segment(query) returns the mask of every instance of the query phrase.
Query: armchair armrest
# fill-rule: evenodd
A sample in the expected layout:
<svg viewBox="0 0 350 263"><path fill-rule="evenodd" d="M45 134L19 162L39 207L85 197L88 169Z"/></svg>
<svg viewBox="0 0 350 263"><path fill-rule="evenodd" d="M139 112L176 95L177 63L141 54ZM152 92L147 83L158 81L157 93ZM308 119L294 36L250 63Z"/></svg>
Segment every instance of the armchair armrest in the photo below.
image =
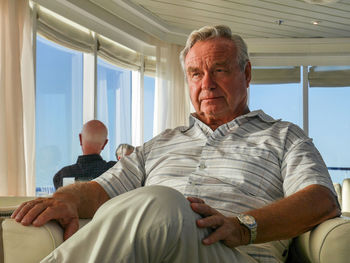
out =
<svg viewBox="0 0 350 263"><path fill-rule="evenodd" d="M6 218L0 218L0 262L9 263L25 262L28 263L37 263L46 256L63 242L63 230L57 222L53 221L49 222L42 227L24 226L12 219ZM81 227L90 221L90 220L79 219L80 228Z"/></svg>
<svg viewBox="0 0 350 263"><path fill-rule="evenodd" d="M350 251L349 247L350 239L350 218L342 216L325 221L312 230L305 233L294 239L290 249L290 257L288 262L309 263L322 263L331 262L344 263L349 262L350 256Z"/></svg>

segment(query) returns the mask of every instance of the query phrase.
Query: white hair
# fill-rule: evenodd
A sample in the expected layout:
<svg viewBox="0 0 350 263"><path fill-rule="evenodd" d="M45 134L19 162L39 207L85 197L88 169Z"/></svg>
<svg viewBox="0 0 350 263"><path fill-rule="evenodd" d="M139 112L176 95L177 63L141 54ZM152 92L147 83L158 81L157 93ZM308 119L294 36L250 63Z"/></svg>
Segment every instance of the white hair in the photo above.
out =
<svg viewBox="0 0 350 263"><path fill-rule="evenodd" d="M230 28L226 26L222 25L215 26L206 26L192 32L187 39L185 48L181 51L180 56L180 62L186 78L185 60L186 56L191 48L193 47L196 42L221 37L231 40L234 44L236 48L237 52L236 58L234 58L239 66L240 70L243 72L249 59L248 51L247 46L243 39L238 35L233 35Z"/></svg>

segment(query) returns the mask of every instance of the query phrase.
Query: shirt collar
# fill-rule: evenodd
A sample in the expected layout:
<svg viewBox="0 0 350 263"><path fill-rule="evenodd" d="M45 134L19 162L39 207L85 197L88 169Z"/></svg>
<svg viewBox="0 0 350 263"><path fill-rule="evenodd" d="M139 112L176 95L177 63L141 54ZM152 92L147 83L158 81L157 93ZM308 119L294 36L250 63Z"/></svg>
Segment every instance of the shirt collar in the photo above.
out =
<svg viewBox="0 0 350 263"><path fill-rule="evenodd" d="M257 117L264 122L268 123L272 123L282 120L280 119L275 119L265 113L261 110L256 110L240 116L229 122L218 127L218 129L223 129L220 127L225 127L226 129L228 128L229 130L234 127L242 125L243 123L247 122L252 118ZM194 126L195 124L199 126L205 133L211 133L213 132L210 127L201 121L192 114L190 114L189 119L189 127L186 128L181 131L184 132L188 130Z"/></svg>
<svg viewBox="0 0 350 263"><path fill-rule="evenodd" d="M87 155L80 155L78 158L77 163L83 163L95 161L99 160L103 160L101 156L98 154L91 154Z"/></svg>
<svg viewBox="0 0 350 263"><path fill-rule="evenodd" d="M228 123L229 127L230 125L230 124L234 122L240 125L246 122L251 118L257 117L264 122L268 123L272 123L282 120L280 119L275 119L265 113L261 110L256 110L240 116Z"/></svg>

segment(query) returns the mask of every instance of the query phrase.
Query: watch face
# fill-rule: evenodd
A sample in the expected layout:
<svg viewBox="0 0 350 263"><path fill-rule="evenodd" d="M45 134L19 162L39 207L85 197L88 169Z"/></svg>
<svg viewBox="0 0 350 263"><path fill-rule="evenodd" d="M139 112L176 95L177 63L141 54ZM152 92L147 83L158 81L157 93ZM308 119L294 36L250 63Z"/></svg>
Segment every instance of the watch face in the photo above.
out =
<svg viewBox="0 0 350 263"><path fill-rule="evenodd" d="M255 221L251 216L245 215L244 219L246 223L250 225L255 223Z"/></svg>
<svg viewBox="0 0 350 263"><path fill-rule="evenodd" d="M249 230L250 232L250 239L249 244L255 243L253 242L255 241L257 234L257 224L254 217L250 215L243 214L239 214L237 217L241 224L245 225Z"/></svg>
<svg viewBox="0 0 350 263"><path fill-rule="evenodd" d="M246 215L244 214L241 218L241 219L244 223L244 224L248 225L252 227L255 226L256 223L254 218L252 216L248 215Z"/></svg>

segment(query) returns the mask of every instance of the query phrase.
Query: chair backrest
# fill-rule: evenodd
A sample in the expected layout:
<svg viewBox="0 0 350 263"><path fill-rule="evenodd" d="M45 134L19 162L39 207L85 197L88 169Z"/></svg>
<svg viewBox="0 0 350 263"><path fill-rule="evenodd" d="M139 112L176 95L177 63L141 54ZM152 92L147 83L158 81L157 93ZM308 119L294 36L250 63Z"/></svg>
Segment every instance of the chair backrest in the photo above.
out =
<svg viewBox="0 0 350 263"><path fill-rule="evenodd" d="M338 200L340 207L342 207L342 188L341 184L337 183L333 183L335 190L336 191Z"/></svg>
<svg viewBox="0 0 350 263"><path fill-rule="evenodd" d="M346 217L338 217L327 220L316 227L312 230L305 233L293 239L293 240L286 263L318 263L327 262L348 263L350 256L349 246L350 238L350 218Z"/></svg>
<svg viewBox="0 0 350 263"><path fill-rule="evenodd" d="M350 178L348 178L343 180L342 189L342 212L349 213L350 211Z"/></svg>

